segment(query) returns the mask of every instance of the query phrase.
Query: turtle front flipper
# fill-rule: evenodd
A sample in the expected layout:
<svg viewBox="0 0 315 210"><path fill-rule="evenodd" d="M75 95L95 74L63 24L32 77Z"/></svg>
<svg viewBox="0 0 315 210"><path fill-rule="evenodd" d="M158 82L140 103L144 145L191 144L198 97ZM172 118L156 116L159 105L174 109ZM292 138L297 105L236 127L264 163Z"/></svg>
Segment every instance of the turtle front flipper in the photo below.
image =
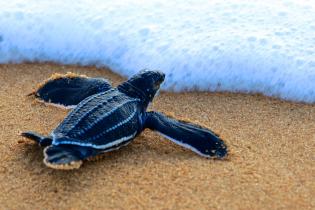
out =
<svg viewBox="0 0 315 210"><path fill-rule="evenodd" d="M45 155L44 161L45 165L51 168L57 169L66 170L76 169L80 167L85 159L98 155L98 151L92 148L79 146L75 145L52 145L44 149L44 157Z"/></svg>
<svg viewBox="0 0 315 210"><path fill-rule="evenodd" d="M72 73L63 74L59 74L55 73L41 84L39 86L32 94L37 98L46 102L57 104L65 106L74 106L81 102L81 101L89 96L102 92L106 91L112 88L112 87L108 80L101 78L92 78L85 76Z"/></svg>
<svg viewBox="0 0 315 210"><path fill-rule="evenodd" d="M222 139L221 139L213 132L206 128L189 122L177 120L173 119L158 112L147 112L147 117L145 123L145 127L154 130L158 132L162 135L175 143L191 150L202 156L209 157L224 158L227 154L227 148Z"/></svg>

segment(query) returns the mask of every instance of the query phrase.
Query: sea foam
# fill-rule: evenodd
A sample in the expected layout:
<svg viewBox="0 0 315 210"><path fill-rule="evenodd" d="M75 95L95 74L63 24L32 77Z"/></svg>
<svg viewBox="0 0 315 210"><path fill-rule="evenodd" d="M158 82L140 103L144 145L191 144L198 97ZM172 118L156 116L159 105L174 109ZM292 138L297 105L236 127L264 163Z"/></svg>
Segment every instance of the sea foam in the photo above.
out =
<svg viewBox="0 0 315 210"><path fill-rule="evenodd" d="M125 76L129 76L144 68L159 69L165 72L167 76L163 89L175 91L200 90L260 93L289 100L308 102L315 102L315 1L275 1L271 0L259 1L228 0L224 1L176 0L171 1L163 0L140 1L136 0L111 1L91 0L63 1L37 0L1 0L0 5L0 63L31 61L51 61L66 64L108 66L116 72Z"/></svg>

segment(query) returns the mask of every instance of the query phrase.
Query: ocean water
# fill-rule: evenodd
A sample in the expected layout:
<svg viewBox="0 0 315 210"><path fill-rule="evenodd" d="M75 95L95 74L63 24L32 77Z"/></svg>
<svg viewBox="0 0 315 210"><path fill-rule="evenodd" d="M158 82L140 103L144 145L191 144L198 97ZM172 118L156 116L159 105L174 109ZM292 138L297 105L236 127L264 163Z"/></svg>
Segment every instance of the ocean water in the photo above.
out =
<svg viewBox="0 0 315 210"><path fill-rule="evenodd" d="M220 0L203 1L199 0L158 0L143 1L135 0L107 1L95 0L62 1L38 0L0 0L0 63L31 61L50 61L67 64L107 66L123 76L130 76L143 68L160 69L168 75L162 89L174 91L184 91L193 90L261 93L265 95L294 101L315 102L315 0L306 1L286 0L281 1L267 0L262 1Z"/></svg>

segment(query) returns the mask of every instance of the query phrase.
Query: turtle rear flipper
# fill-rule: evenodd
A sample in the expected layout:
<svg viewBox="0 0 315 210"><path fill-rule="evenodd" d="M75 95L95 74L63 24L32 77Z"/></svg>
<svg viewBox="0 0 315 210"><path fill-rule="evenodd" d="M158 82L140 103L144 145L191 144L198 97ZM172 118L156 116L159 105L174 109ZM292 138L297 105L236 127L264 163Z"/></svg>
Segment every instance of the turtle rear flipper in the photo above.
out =
<svg viewBox="0 0 315 210"><path fill-rule="evenodd" d="M46 137L39 134L35 132L29 131L21 133L21 136L25 137L32 140L36 142L41 146L47 146L51 144L52 143L52 139L50 137Z"/></svg>
<svg viewBox="0 0 315 210"><path fill-rule="evenodd" d="M166 116L161 113L157 112L147 112L147 118L145 123L145 127L149 128L158 132L162 135L175 143L191 150L202 156L208 157L212 157L223 158L227 153L227 148L222 139L221 140L218 136L208 129L198 125L189 122L176 120Z"/></svg>
<svg viewBox="0 0 315 210"><path fill-rule="evenodd" d="M82 164L83 160L93 156L97 155L97 151L91 148L78 146L74 145L51 145L44 150L44 163L49 167L56 169L62 169L66 170L75 169L79 168Z"/></svg>
<svg viewBox="0 0 315 210"><path fill-rule="evenodd" d="M81 75L79 75L72 73L68 73L66 74L54 74L49 78L41 84L39 86L37 90L32 93L39 99L50 103L57 104L65 106L74 106L81 102L81 101L89 96L102 92L106 91L112 88L112 87L108 80L101 78L92 78Z"/></svg>

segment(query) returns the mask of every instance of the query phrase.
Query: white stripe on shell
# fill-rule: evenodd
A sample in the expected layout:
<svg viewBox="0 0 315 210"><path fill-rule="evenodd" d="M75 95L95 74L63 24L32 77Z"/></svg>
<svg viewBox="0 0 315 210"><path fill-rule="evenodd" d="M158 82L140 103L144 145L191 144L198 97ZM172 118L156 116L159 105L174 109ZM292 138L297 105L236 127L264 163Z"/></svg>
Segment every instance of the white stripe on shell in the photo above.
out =
<svg viewBox="0 0 315 210"><path fill-rule="evenodd" d="M76 113L75 110L81 109L83 106L95 98L106 93L105 91L104 93L100 93L93 95L90 96L84 99L77 105L76 109L72 110L67 117L66 116L65 122L68 121L69 121L69 120L73 115L74 114Z"/></svg>
<svg viewBox="0 0 315 210"><path fill-rule="evenodd" d="M127 123L134 117L137 112L138 111L134 108L132 113L129 117L115 125L96 135L92 137L86 139L86 141L93 141L111 131L116 129L121 126Z"/></svg>
<svg viewBox="0 0 315 210"><path fill-rule="evenodd" d="M128 145L131 141L126 141L125 143L120 145L121 146L114 147L110 147L112 148L103 151L100 153L107 153L108 152L117 150L124 146Z"/></svg>
<svg viewBox="0 0 315 210"><path fill-rule="evenodd" d="M201 156L209 158L209 157L213 157L212 156L205 154L201 152L194 147L188 144L186 144L180 141L166 135L160 132L157 132L156 130L154 130L162 136L181 146L190 150L196 153Z"/></svg>
<svg viewBox="0 0 315 210"><path fill-rule="evenodd" d="M107 102L115 97L115 95L109 98L105 101L103 101L97 105L95 106L91 109L86 112L78 119L76 123L72 125L68 132L69 132L75 128L82 120L84 118L93 111L99 107L107 103L109 103ZM79 133L80 135L80 132Z"/></svg>
<svg viewBox="0 0 315 210"><path fill-rule="evenodd" d="M97 97L105 94L106 93L111 92L115 89L111 89L105 92L100 93L90 96L86 98L77 105L76 109L72 110L69 114L65 119L64 123L68 123L66 122L70 120L70 119L76 112L75 110L82 108L82 107L95 98L97 98Z"/></svg>
<svg viewBox="0 0 315 210"><path fill-rule="evenodd" d="M111 142L104 145L96 145L89 143L82 143L74 141L69 141L55 142L55 138L52 143L54 145L60 145L67 144L80 146L84 147L88 147L96 149L105 149L111 147L115 145L122 144L120 143L126 142L130 140L136 136L137 132L137 131L132 134L133 135L126 136Z"/></svg>
<svg viewBox="0 0 315 210"><path fill-rule="evenodd" d="M75 136L84 134L86 131L90 129L94 126L99 122L103 120L114 112L118 109L125 105L126 104L132 102L140 101L140 99L132 99L134 100L129 100L122 104L118 106L111 110L112 111L107 112L101 116L90 125L86 127L82 128L82 130L78 132Z"/></svg>

